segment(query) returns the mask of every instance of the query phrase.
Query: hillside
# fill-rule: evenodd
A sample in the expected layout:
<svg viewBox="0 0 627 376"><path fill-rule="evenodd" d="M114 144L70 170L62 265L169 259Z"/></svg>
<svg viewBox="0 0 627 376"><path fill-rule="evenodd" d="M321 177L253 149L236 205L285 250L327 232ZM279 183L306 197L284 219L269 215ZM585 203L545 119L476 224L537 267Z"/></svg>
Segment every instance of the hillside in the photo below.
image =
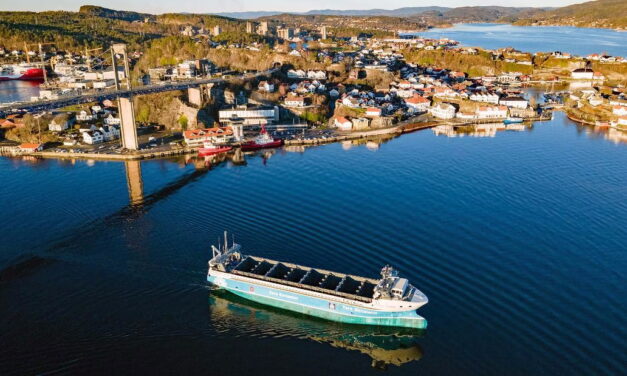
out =
<svg viewBox="0 0 627 376"><path fill-rule="evenodd" d="M23 48L24 43L51 42L59 49L69 49L86 46L94 47L108 45L113 42L124 42L132 45L137 44L162 36L165 32L164 28L154 23L139 23L98 16L87 13L56 11L46 12L0 12L0 44L7 49L18 48Z"/></svg>
<svg viewBox="0 0 627 376"><path fill-rule="evenodd" d="M546 11L538 11L524 16L520 14L518 19L512 20L515 24L522 25L564 25L582 27L593 27L623 29L627 29L627 0L597 0L584 3L577 4Z"/></svg>
<svg viewBox="0 0 627 376"><path fill-rule="evenodd" d="M207 29L220 25L224 32L221 38L237 39L245 30L244 21L218 16L187 14L163 14L158 16L142 13L115 10L93 6L82 6L78 12L55 11L39 12L0 12L0 46L9 49L22 49L25 43L52 42L55 49L74 49L88 47L104 47L116 42L123 42L135 47L155 39L178 34L182 26L189 25Z"/></svg>
<svg viewBox="0 0 627 376"><path fill-rule="evenodd" d="M79 8L79 13L85 14L89 16L93 16L120 20L132 22L133 21L143 21L146 19L151 19L155 16L148 14L134 12L130 11L126 11L114 10L97 6L88 5L84 5Z"/></svg>

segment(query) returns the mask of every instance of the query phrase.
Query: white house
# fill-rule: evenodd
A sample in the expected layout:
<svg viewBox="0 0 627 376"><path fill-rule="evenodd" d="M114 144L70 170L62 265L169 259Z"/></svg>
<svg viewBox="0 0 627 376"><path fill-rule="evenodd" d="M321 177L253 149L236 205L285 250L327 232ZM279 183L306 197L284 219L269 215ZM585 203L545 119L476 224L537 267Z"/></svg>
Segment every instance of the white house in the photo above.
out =
<svg viewBox="0 0 627 376"><path fill-rule="evenodd" d="M401 98L409 98L413 96L417 93L412 89L398 89L400 90L396 90L396 95Z"/></svg>
<svg viewBox="0 0 627 376"><path fill-rule="evenodd" d="M499 104L505 106L514 108L525 109L528 107L528 101L525 99L521 97L515 96L511 96L503 98L499 99Z"/></svg>
<svg viewBox="0 0 627 376"><path fill-rule="evenodd" d="M335 127L341 130L348 131L352 130L352 122L347 119L339 116L334 118L334 123Z"/></svg>
<svg viewBox="0 0 627 376"><path fill-rule="evenodd" d="M456 118L464 120L473 120L477 118L476 114L471 112L459 112L456 114Z"/></svg>
<svg viewBox="0 0 627 376"><path fill-rule="evenodd" d="M592 69L586 68L578 68L580 69L576 69L571 72L571 78L576 79L587 79L592 80L594 77L594 72Z"/></svg>
<svg viewBox="0 0 627 376"><path fill-rule="evenodd" d="M446 103L439 103L439 104L430 108L429 111L431 115L437 118L444 119L451 119L455 117L456 110L455 107L450 104Z"/></svg>
<svg viewBox="0 0 627 376"><path fill-rule="evenodd" d="M369 107L366 111L366 116L373 117L377 117L381 116L382 112L380 108L373 107Z"/></svg>
<svg viewBox="0 0 627 376"><path fill-rule="evenodd" d="M477 118L481 119L494 118L507 118L508 110L506 106L480 106L476 111Z"/></svg>
<svg viewBox="0 0 627 376"><path fill-rule="evenodd" d="M302 78L306 78L307 76L306 72L305 72L302 70L289 70L287 73L287 77L290 78L298 78L298 79Z"/></svg>
<svg viewBox="0 0 627 376"><path fill-rule="evenodd" d="M104 119L104 123L107 125L120 125L121 121L119 117L115 117L111 114Z"/></svg>
<svg viewBox="0 0 627 376"><path fill-rule="evenodd" d="M313 70L307 72L307 78L311 79L322 80L326 79L326 77L327 77L325 72L320 70L318 71L313 71Z"/></svg>
<svg viewBox="0 0 627 376"><path fill-rule="evenodd" d="M616 105L612 107L612 112L614 115L623 116L627 115L627 107L618 105Z"/></svg>
<svg viewBox="0 0 627 376"><path fill-rule="evenodd" d="M83 132L82 134L83 138L83 142L87 144L96 144L101 143L104 141L104 137L102 133L96 130L97 131L91 131Z"/></svg>
<svg viewBox="0 0 627 376"><path fill-rule="evenodd" d="M360 102L359 100L355 98L350 96L347 96L342 99L342 104L348 107L355 108L359 107L360 106Z"/></svg>
<svg viewBox="0 0 627 376"><path fill-rule="evenodd" d="M117 139L120 137L120 132L119 128L114 126L108 125L102 125L98 130L98 132L102 133L104 141L109 141Z"/></svg>
<svg viewBox="0 0 627 376"><path fill-rule="evenodd" d="M472 101L485 102L489 103L498 104L499 102L499 97L497 94L491 93L474 93L469 96L469 99Z"/></svg>
<svg viewBox="0 0 627 376"><path fill-rule="evenodd" d="M62 114L57 116L49 123L48 128L50 131L55 132L61 132L69 128L69 126L73 124L73 118L70 117Z"/></svg>
<svg viewBox="0 0 627 376"><path fill-rule="evenodd" d="M305 105L305 99L303 96L292 94L294 93L289 93L285 100L285 105L288 107L304 107Z"/></svg>
<svg viewBox="0 0 627 376"><path fill-rule="evenodd" d="M423 112L428 110L430 105L430 100L424 97L417 95L415 95L412 97L404 100L407 107L415 111L418 111Z"/></svg>
<svg viewBox="0 0 627 376"><path fill-rule="evenodd" d="M76 120L79 121L91 121L95 119L96 117L96 116L84 110L81 110L76 116Z"/></svg>

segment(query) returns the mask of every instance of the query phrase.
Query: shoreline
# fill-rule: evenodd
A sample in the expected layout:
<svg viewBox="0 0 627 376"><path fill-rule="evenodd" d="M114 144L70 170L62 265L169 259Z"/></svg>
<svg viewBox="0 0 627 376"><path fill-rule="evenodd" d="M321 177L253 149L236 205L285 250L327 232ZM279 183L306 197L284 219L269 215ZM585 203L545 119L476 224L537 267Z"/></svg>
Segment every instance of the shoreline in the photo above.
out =
<svg viewBox="0 0 627 376"><path fill-rule="evenodd" d="M399 136L405 134L432 128L441 125L466 126L471 126L479 124L501 122L503 119L485 119L479 120L459 122L443 121L415 122L410 122L397 125L392 127L358 132L342 133L335 136L323 138L299 139L285 140L284 146L310 146L321 145L346 141L364 139L370 137L386 135L394 135ZM44 151L7 154L4 156L23 156L36 157L50 159L78 159L108 161L127 161L151 159L161 159L192 154L197 154L198 150L194 148L182 148L182 149L163 151L157 151L133 154L110 154L88 153L70 153L48 152ZM545 117L536 117L525 119L525 122L547 121L552 119ZM573 121L578 122L578 120L569 118Z"/></svg>

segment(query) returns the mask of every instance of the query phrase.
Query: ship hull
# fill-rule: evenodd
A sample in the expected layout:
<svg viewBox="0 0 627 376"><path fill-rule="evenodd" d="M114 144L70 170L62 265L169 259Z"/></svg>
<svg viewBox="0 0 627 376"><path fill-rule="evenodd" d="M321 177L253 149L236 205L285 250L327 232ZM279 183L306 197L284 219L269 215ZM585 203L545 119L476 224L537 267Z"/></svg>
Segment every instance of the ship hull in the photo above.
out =
<svg viewBox="0 0 627 376"><path fill-rule="evenodd" d="M226 152L232 150L232 147L223 147L221 148L200 148L198 152L200 157L201 156L209 156L218 154Z"/></svg>
<svg viewBox="0 0 627 376"><path fill-rule="evenodd" d="M503 121L504 125L517 124L523 123L523 119L521 118L508 118Z"/></svg>
<svg viewBox="0 0 627 376"><path fill-rule="evenodd" d="M326 298L313 296L305 292L301 293L294 292L268 285L264 285L244 280L230 278L230 274L226 273L220 273L207 276L208 282L218 287L243 298L266 305L332 321L350 324L427 329L427 320L418 315L415 310L405 311L384 311L371 309L348 303L330 297Z"/></svg>
<svg viewBox="0 0 627 376"><path fill-rule="evenodd" d="M29 68L23 72L14 74L8 74L0 75L0 81L17 80L42 80L44 77L42 68Z"/></svg>
<svg viewBox="0 0 627 376"><path fill-rule="evenodd" d="M263 144L258 144L254 142L245 143L241 145L242 152L243 151L252 151L264 149L269 148L276 148L282 146L284 143L282 139L275 139L274 141L269 143Z"/></svg>

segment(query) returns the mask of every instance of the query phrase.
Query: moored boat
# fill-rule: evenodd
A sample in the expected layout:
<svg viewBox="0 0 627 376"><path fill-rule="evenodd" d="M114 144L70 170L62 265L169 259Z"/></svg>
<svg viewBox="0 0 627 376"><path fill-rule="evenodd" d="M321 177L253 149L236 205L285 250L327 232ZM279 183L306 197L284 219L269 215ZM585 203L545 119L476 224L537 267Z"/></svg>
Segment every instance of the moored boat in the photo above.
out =
<svg viewBox="0 0 627 376"><path fill-rule="evenodd" d="M11 64L7 65L0 66L0 81L5 80L42 80L44 77L43 67L38 66L30 64Z"/></svg>
<svg viewBox="0 0 627 376"><path fill-rule="evenodd" d="M388 265L381 270L381 279L374 279L340 273L259 257L241 254L241 245L233 243L229 248L225 232L225 245L221 248L212 247L213 256L209 262L207 281L212 284L244 298L260 303L333 321L354 324L425 329L428 321L417 314L417 309L426 304L429 299L406 279L399 277L397 272Z"/></svg>
<svg viewBox="0 0 627 376"><path fill-rule="evenodd" d="M279 147L283 145L283 140L279 138L273 138L269 135L264 126L263 125L260 134L251 141L246 142L241 145L241 149L244 151L251 151L258 150L266 148L274 148Z"/></svg>
<svg viewBox="0 0 627 376"><path fill-rule="evenodd" d="M508 117L502 122L507 125L510 124L514 124L521 123L523 122L523 118L517 117Z"/></svg>
<svg viewBox="0 0 627 376"><path fill-rule="evenodd" d="M216 145L212 143L208 142L205 142L202 148L199 148L198 153L201 156L208 156L226 152L232 150L232 146L224 146Z"/></svg>

